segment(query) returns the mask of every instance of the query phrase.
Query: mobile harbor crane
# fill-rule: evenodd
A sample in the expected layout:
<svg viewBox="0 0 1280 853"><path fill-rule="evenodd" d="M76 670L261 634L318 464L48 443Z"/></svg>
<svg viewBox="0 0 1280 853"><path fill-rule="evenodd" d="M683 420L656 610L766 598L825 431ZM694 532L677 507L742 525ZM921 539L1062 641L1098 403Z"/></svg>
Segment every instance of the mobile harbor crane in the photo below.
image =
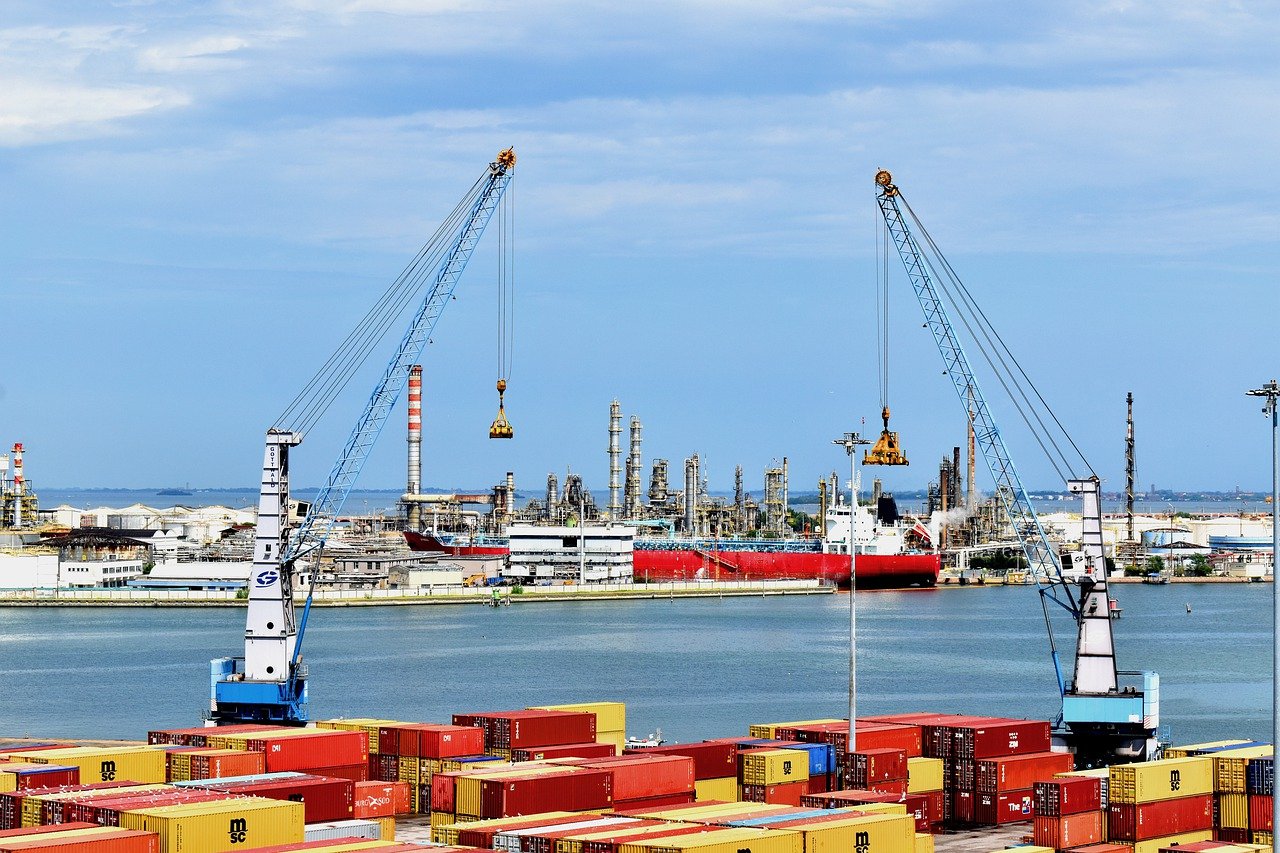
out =
<svg viewBox="0 0 1280 853"><path fill-rule="evenodd" d="M512 149L506 149L490 164L435 234L266 434L252 572L249 581L244 657L212 660L209 721L214 724L257 722L302 725L308 720L308 673L301 654L320 552L367 457L452 293L478 242L513 177L516 157ZM371 394L327 480L296 528L290 529L289 455L386 333L390 324L425 290L409 326ZM311 558L311 581L300 619L296 618L294 599L295 569L303 558Z"/></svg>
<svg viewBox="0 0 1280 853"><path fill-rule="evenodd" d="M1089 467L1053 415L902 196L887 170L876 173L877 198L887 231L904 265L953 386L972 420L976 436L995 483L997 498L1022 546L1030 575L1038 585L1061 701L1061 736L1076 753L1078 767L1155 758L1157 751L1159 677L1155 672L1124 672L1117 670L1102 535L1099 479L1090 468L1088 477L1073 476L1064 450L1050 427L1050 423ZM1026 422L1072 492L1082 497L1083 536L1078 597L1063 572L1060 557L1050 542L1022 484L941 297L939 285ZM1053 602L1070 613L1077 630L1073 678L1069 685L1064 679L1048 603ZM924 241L921 245L903 215L904 208ZM1120 685L1121 676L1141 681L1141 688Z"/></svg>

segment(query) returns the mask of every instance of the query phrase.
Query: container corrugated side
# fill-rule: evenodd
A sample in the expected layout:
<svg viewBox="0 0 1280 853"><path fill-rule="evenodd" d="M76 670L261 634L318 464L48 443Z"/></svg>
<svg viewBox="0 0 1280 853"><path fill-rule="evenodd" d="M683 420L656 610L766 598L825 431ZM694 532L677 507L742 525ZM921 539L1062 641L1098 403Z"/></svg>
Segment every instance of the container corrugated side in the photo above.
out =
<svg viewBox="0 0 1280 853"><path fill-rule="evenodd" d="M220 853L233 849L246 849L304 841L304 808L302 804L252 798L239 800L165 807L121 814L121 827L157 833L160 837L160 853Z"/></svg>
<svg viewBox="0 0 1280 853"><path fill-rule="evenodd" d="M596 717L597 732L626 731L626 719L625 704L621 702L589 702L556 705L536 706L531 706L530 710L551 710L593 713Z"/></svg>
<svg viewBox="0 0 1280 853"><path fill-rule="evenodd" d="M868 815L803 822L785 823L772 828L780 830L784 828L802 833L804 853L844 853L865 848L870 853L894 853L914 850L915 820L908 815Z"/></svg>
<svg viewBox="0 0 1280 853"><path fill-rule="evenodd" d="M78 767L81 782L109 782L125 780L142 783L162 783L166 781L167 756L163 748L148 746L129 748L78 748L43 750L21 756L20 760L32 763Z"/></svg>
<svg viewBox="0 0 1280 853"><path fill-rule="evenodd" d="M1207 830L1198 832L1191 832L1133 843L1133 853L1158 853L1164 847L1172 847L1190 843L1212 840L1212 830Z"/></svg>
<svg viewBox="0 0 1280 853"><path fill-rule="evenodd" d="M618 853L683 853L736 853L745 849L755 853L803 853L803 839L800 833L744 829L724 829L700 833L673 836L665 838L619 845Z"/></svg>
<svg viewBox="0 0 1280 853"><path fill-rule="evenodd" d="M381 826L375 821L355 819L351 820L311 823L304 827L305 841L334 840L348 838L356 838L372 840L381 840Z"/></svg>
<svg viewBox="0 0 1280 853"><path fill-rule="evenodd" d="M943 763L941 759L920 757L909 757L907 761L908 771L908 793L922 793L942 790L944 786Z"/></svg>
<svg viewBox="0 0 1280 853"><path fill-rule="evenodd" d="M1108 803L1137 804L1204 794L1213 793L1213 760L1208 757L1188 757L1135 764L1120 765L1109 768Z"/></svg>
<svg viewBox="0 0 1280 853"><path fill-rule="evenodd" d="M742 754L743 769L742 778L744 784L753 785L773 785L787 782L804 781L809 778L809 765L807 757L798 756L794 750L778 749L754 750Z"/></svg>

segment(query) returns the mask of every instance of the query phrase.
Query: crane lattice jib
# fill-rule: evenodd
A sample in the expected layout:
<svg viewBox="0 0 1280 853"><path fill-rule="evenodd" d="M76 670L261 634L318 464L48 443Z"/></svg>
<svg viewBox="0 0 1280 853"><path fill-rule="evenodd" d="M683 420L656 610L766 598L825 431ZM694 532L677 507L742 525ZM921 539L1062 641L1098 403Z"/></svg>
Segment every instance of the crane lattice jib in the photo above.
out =
<svg viewBox="0 0 1280 853"><path fill-rule="evenodd" d="M905 224L898 203L898 191L891 183L878 194L879 207L922 308L926 323L934 338L944 362L945 369L963 405L972 409L976 443L980 446L996 485L996 492L1021 544L1033 577L1056 583L1062 583L1061 567L1025 491L930 275L919 246Z"/></svg>
<svg viewBox="0 0 1280 853"><path fill-rule="evenodd" d="M491 217L513 176L514 156L504 153L488 167L488 173L456 237L437 269L437 273L398 348L373 391L342 452L305 518L293 534L280 562L286 566L323 545L366 459L407 381L411 366L418 362L436 324Z"/></svg>

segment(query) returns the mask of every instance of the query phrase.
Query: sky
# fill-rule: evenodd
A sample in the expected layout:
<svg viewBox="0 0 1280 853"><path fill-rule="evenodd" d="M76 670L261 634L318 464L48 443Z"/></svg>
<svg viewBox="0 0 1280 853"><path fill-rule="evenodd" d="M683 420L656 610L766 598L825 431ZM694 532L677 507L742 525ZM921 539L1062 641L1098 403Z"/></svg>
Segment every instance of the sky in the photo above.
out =
<svg viewBox="0 0 1280 853"><path fill-rule="evenodd" d="M549 472L579 471L593 490L606 487L609 401L643 420L643 461L699 455L713 491L731 488L735 464L758 491L766 469L788 456L794 493L849 465L832 440L845 431L879 432L876 169L886 168L1109 490L1124 488L1125 392L1134 392L1140 487L1269 490L1271 430L1248 391L1277 376L1280 144L1280 10L1276 2L1018 2L735 0L664 2L364 0L7 2L0 14L0 323L6 343L0 378L0 444L22 441L33 486L253 486L258 480L263 433L503 147L514 146L514 348L506 404L515 440L487 439L496 408L497 233L482 240L424 355L424 484L483 490L514 470L519 488L538 491ZM965 444L965 418L898 261L890 258L888 400L910 467L865 470L891 488L923 488L953 445ZM294 484L319 485L331 467L391 349L380 353L293 454ZM1060 488L1061 480L991 387L985 389L1023 481L1031 489ZM403 399L366 464L360 486L397 489L406 479Z"/></svg>

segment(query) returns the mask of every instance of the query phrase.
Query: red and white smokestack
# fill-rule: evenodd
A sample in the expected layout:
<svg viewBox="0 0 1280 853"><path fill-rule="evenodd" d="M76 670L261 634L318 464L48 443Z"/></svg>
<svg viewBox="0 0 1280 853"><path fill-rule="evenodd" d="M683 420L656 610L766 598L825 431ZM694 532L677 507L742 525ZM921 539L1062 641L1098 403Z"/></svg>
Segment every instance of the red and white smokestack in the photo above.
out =
<svg viewBox="0 0 1280 853"><path fill-rule="evenodd" d="M412 365L408 382L408 426L407 435L408 447L407 470L407 494L418 496L421 492L421 425L422 403L422 365ZM408 519L411 529L416 531L420 522L420 503L410 502L408 508Z"/></svg>
<svg viewBox="0 0 1280 853"><path fill-rule="evenodd" d="M13 487L14 495L12 524L15 528L22 526L22 514L23 498L25 494L25 480L23 470L23 444L19 442L14 444L12 449L14 474L13 479Z"/></svg>

